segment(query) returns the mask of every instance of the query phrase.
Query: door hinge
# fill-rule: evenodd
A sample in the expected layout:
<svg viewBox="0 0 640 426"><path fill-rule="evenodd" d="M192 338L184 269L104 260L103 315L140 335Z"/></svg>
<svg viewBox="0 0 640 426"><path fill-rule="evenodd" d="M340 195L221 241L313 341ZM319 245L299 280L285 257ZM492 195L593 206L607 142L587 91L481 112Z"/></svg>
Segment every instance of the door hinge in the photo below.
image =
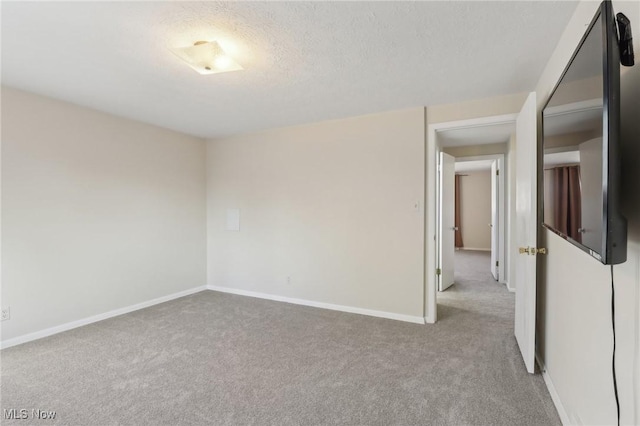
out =
<svg viewBox="0 0 640 426"><path fill-rule="evenodd" d="M436 275L439 276L440 276L442 272L441 269L442 268L437 268L436 271Z"/></svg>
<svg viewBox="0 0 640 426"><path fill-rule="evenodd" d="M499 266L499 261L496 261L496 267Z"/></svg>
<svg viewBox="0 0 640 426"><path fill-rule="evenodd" d="M499 168L497 171L496 169L496 175L498 175L499 177L500 172Z"/></svg>

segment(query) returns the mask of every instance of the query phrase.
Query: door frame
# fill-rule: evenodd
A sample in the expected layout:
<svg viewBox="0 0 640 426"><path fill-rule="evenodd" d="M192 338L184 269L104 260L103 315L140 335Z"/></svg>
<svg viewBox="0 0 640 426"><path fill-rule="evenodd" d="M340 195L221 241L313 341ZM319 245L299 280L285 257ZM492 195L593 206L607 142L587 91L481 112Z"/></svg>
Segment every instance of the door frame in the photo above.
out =
<svg viewBox="0 0 640 426"><path fill-rule="evenodd" d="M497 258L499 262L498 270L499 272L499 283L506 284L507 282L505 271L505 267L507 263L506 254L508 253L507 248L509 240L508 227L506 226L508 214L508 205L505 201L508 195L506 190L507 186L506 178L508 166L506 162L506 152L499 154L491 154L475 156L455 157L456 162L491 160L495 160L499 161L500 173L498 179L498 204L497 208L498 214L498 232L499 236L498 243L498 251Z"/></svg>
<svg viewBox="0 0 640 426"><path fill-rule="evenodd" d="M438 140L438 133L446 130L461 129L489 126L516 122L519 113L508 114L429 124L427 125L425 189L426 194L425 237L424 259L425 275L424 290L425 322L431 324L437 322L437 278L436 273L438 253L437 228L437 200L438 194L437 190L438 158L441 149ZM510 240L507 244L507 250L510 249ZM509 226L511 232L511 220L508 220Z"/></svg>

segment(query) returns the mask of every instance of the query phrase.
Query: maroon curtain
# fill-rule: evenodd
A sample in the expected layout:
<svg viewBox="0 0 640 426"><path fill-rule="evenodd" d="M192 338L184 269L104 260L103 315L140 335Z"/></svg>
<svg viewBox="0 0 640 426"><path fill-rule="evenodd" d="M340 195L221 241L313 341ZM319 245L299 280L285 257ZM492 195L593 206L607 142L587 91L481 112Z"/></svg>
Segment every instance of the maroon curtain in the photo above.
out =
<svg viewBox="0 0 640 426"><path fill-rule="evenodd" d="M455 234L455 247L459 248L463 247L463 243L461 231L461 210L460 195L461 191L460 187L461 183L461 175L455 175L455 209L454 226L456 227Z"/></svg>
<svg viewBox="0 0 640 426"><path fill-rule="evenodd" d="M579 166L566 166L553 168L554 180L554 205L555 225L557 230L581 243L581 234L579 230L581 227L581 202L580 179L580 171Z"/></svg>

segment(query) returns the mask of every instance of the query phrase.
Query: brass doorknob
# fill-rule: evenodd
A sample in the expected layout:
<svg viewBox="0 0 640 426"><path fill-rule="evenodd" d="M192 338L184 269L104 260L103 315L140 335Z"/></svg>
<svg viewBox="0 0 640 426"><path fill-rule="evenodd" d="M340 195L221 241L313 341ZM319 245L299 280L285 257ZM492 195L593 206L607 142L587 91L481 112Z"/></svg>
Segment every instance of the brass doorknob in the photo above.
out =
<svg viewBox="0 0 640 426"><path fill-rule="evenodd" d="M522 254L526 254L533 255L542 254L546 256L547 252L546 248L525 247L520 247L519 249L519 253Z"/></svg>

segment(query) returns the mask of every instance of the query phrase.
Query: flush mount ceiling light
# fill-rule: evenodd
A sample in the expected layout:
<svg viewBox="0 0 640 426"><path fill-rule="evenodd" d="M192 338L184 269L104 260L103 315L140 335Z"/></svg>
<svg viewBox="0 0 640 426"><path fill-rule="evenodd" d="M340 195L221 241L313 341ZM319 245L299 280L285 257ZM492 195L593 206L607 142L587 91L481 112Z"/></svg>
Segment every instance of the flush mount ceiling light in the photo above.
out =
<svg viewBox="0 0 640 426"><path fill-rule="evenodd" d="M198 41L192 46L181 48L169 48L172 52L186 63L193 69L199 73L204 75L240 70L244 69L226 53L216 41Z"/></svg>

